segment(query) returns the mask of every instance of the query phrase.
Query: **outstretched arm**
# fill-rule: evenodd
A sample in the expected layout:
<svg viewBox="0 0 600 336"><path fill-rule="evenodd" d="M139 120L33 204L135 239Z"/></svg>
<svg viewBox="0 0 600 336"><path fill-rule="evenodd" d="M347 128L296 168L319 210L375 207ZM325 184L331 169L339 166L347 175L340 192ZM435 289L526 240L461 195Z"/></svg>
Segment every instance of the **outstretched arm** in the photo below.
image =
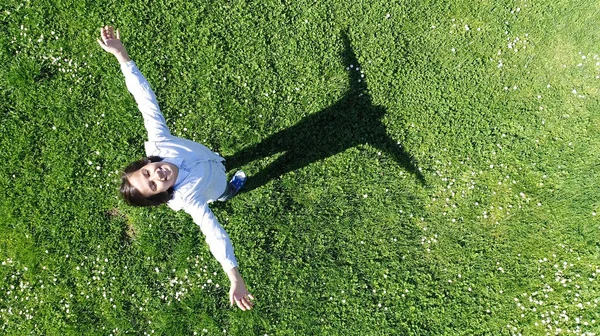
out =
<svg viewBox="0 0 600 336"><path fill-rule="evenodd" d="M234 254L233 247L228 235L224 229L220 224L206 203L196 202L194 202L186 206L184 210L191 215L194 221L200 228L202 232L205 236L211 252L220 264L230 280L230 286L229 297L231 305L236 304L240 309L245 310L251 309L253 305L252 301L254 298L249 292L241 275L238 270L238 264Z"/></svg>
<svg viewBox="0 0 600 336"><path fill-rule="evenodd" d="M171 136L165 120L161 112L155 95L146 79L141 73L134 62L130 59L126 50L120 39L120 34L118 30L115 32L113 26L107 26L100 29L101 33L101 38L98 42L102 49L116 57L121 66L121 69L125 77L127 87L133 96L144 119L144 123L150 141L160 141Z"/></svg>

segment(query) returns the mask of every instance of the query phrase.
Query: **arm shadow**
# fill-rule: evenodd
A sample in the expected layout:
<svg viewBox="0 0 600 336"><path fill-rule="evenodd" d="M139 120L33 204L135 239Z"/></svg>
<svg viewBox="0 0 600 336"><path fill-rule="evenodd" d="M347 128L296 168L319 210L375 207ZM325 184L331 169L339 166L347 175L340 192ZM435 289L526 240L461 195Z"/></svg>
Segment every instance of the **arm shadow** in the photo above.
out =
<svg viewBox="0 0 600 336"><path fill-rule="evenodd" d="M334 104L303 119L295 125L271 135L259 143L245 148L233 155L225 158L228 168L238 168L250 162L277 154L283 153L280 157L253 176L249 176L244 191L250 191L261 186L278 177L361 144L368 144L390 155L396 162L419 180L421 184L425 184L425 178L417 168L414 158L398 143L388 135L382 119L386 112L383 107L373 105L368 91L367 84L361 73L359 64L346 33L342 33L344 48L342 54L344 65L348 68L349 90Z"/></svg>

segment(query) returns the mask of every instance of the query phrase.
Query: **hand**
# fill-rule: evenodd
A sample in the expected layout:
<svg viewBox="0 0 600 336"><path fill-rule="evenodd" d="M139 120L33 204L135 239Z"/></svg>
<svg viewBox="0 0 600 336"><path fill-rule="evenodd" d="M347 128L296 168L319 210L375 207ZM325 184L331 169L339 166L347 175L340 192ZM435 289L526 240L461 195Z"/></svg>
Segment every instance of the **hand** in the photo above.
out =
<svg viewBox="0 0 600 336"><path fill-rule="evenodd" d="M254 297L249 293L247 289L244 281L236 266L226 272L230 280L231 285L230 290L230 303L233 307L234 302L243 311L252 309L253 304L250 300L254 300Z"/></svg>
<svg viewBox="0 0 600 336"><path fill-rule="evenodd" d="M102 49L114 55L121 63L126 62L130 60L126 50L120 39L120 34L118 30L116 32L116 36L112 26L107 26L100 28L101 35L101 39L97 39L98 42Z"/></svg>
<svg viewBox="0 0 600 336"><path fill-rule="evenodd" d="M236 282L231 284L230 293L230 303L232 307L235 302L240 309L244 311L252 309L253 305L252 301L255 298L250 294L246 288L245 284L243 280L240 282Z"/></svg>

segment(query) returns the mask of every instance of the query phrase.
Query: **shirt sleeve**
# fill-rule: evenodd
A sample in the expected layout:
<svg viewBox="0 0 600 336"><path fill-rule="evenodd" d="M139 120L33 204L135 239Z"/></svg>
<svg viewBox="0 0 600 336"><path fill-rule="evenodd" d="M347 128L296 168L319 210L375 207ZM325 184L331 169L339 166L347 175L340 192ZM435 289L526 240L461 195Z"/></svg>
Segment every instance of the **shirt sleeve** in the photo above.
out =
<svg viewBox="0 0 600 336"><path fill-rule="evenodd" d="M185 212L191 215L195 223L199 225L200 229L205 236L211 252L221 265L225 272L239 265L235 256L232 244L228 235L224 229L220 224L206 203L203 204L199 202L195 201L190 204L187 204L184 208Z"/></svg>
<svg viewBox="0 0 600 336"><path fill-rule="evenodd" d="M125 63L121 64L121 69L125 78L126 85L128 89L133 96L143 117L145 127L148 133L148 141L159 141L170 137L171 135L164 118L161 112L155 95L146 79L137 67L133 60Z"/></svg>

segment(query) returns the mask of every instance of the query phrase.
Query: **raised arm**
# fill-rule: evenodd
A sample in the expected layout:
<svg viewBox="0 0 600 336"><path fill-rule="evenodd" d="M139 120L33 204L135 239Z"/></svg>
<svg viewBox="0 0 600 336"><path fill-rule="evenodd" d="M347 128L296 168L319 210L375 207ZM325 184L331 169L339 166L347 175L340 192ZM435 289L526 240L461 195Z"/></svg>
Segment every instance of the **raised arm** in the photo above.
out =
<svg viewBox="0 0 600 336"><path fill-rule="evenodd" d="M195 202L185 207L184 210L191 215L194 221L200 228L202 232L205 236L211 252L220 264L230 280L230 289L229 296L231 305L236 304L241 310L250 310L254 304L250 301L254 298L248 291L241 275L238 270L238 265L229 236L220 224L206 203Z"/></svg>
<svg viewBox="0 0 600 336"><path fill-rule="evenodd" d="M110 26L101 28L101 39L97 39L102 49L110 53L115 56L120 64L122 71L124 75L127 87L133 96L144 119L144 123L150 141L160 141L171 136L169 129L157 103L156 97L145 77L141 73L134 62L130 59L126 50L120 39L120 34L118 30L114 33L114 28Z"/></svg>

